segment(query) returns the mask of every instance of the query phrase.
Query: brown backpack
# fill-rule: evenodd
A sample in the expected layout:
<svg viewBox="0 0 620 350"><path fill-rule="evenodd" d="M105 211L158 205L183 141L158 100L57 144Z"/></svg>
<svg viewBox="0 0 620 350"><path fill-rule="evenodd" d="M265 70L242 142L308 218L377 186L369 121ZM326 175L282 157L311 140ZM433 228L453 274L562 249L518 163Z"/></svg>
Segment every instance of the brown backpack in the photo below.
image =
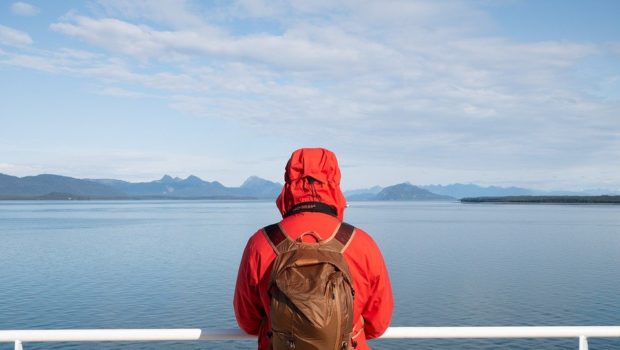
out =
<svg viewBox="0 0 620 350"><path fill-rule="evenodd" d="M275 350L289 349L302 350L338 350L351 349L351 342L354 290L351 275L343 253L355 231L354 227L345 223L341 223L335 233L329 239L323 240L314 232L303 233L297 240L290 239L277 223L264 228L265 235L274 248L277 256L274 262L269 282L271 333L270 338L271 348ZM307 235L313 235L318 243L305 243L302 238Z"/></svg>

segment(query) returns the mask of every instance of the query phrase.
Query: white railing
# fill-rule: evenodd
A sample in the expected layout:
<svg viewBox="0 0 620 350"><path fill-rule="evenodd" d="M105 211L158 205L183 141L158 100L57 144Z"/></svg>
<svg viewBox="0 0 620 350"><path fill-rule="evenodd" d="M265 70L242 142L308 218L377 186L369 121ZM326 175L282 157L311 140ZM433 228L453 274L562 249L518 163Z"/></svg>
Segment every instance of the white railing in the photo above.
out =
<svg viewBox="0 0 620 350"><path fill-rule="evenodd" d="M116 329L67 329L63 330L0 330L0 342L14 342L16 350L23 350L23 342L69 342L92 341L159 341L202 340L252 340L256 337L248 335L237 329ZM492 338L575 338L579 340L579 350L588 350L587 337L620 337L620 326L525 326L521 327L390 327L381 338L401 339Z"/></svg>

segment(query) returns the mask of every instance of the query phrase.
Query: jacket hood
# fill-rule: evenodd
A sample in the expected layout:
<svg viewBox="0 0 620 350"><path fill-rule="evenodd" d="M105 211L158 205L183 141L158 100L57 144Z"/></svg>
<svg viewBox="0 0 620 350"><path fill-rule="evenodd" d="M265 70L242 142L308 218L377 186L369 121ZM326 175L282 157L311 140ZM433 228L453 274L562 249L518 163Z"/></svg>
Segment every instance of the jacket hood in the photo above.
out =
<svg viewBox="0 0 620 350"><path fill-rule="evenodd" d="M277 206L283 216L297 204L305 202L320 202L328 205L336 209L337 216L342 222L346 205L346 200L340 189L340 184L341 174L335 154L327 149L319 148L302 148L293 152L286 166L284 179L285 183L281 192L276 201Z"/></svg>

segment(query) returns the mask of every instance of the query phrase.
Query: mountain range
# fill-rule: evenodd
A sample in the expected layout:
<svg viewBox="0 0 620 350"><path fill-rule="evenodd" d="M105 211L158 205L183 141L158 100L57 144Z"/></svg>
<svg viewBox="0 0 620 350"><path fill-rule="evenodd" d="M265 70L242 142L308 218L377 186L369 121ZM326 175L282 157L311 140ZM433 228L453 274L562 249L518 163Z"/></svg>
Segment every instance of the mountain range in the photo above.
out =
<svg viewBox="0 0 620 350"><path fill-rule="evenodd" d="M65 176L46 174L34 176L18 177L0 174L0 199L147 199L196 199L200 198L211 199L271 199L276 197L282 188L281 184L253 176L249 178L239 187L227 187L216 181L210 182L193 175L183 179L166 175L156 181L132 183L126 181L111 179L77 179Z"/></svg>
<svg viewBox="0 0 620 350"><path fill-rule="evenodd" d="M65 176L48 174L20 177L0 174L0 199L201 199L275 199L282 189L282 184L251 175L240 187L227 187L217 181L206 181L192 175L184 179L167 175L158 180L136 183L113 179L78 179ZM545 192L516 187L484 187L473 184L462 184L415 186L409 183L402 183L392 186L384 187L376 186L370 188L345 191L344 194L349 201L364 200L452 200L467 197L483 197L541 195L584 195L619 194L613 191L597 190L578 192L563 191Z"/></svg>
<svg viewBox="0 0 620 350"><path fill-rule="evenodd" d="M421 185L417 187L438 195L448 196L456 199L478 197L495 197L518 196L587 196L610 195L619 195L620 192L606 189L591 189L580 191L543 191L511 186L511 187L490 186L486 187L474 184L464 184L456 183L447 185ZM345 196L350 200L373 200L384 188L377 186L365 189L359 189L345 192Z"/></svg>
<svg viewBox="0 0 620 350"><path fill-rule="evenodd" d="M0 174L0 199L156 199L275 199L281 190L282 184L263 179L252 175L239 187L227 187L217 181L209 182L192 175L184 179L167 175L156 181L134 183L115 179L79 179L57 175L45 174L34 176L18 177ZM454 198L444 195L439 195L407 183L382 188L377 186L367 190L354 191L349 196L349 200L449 200Z"/></svg>

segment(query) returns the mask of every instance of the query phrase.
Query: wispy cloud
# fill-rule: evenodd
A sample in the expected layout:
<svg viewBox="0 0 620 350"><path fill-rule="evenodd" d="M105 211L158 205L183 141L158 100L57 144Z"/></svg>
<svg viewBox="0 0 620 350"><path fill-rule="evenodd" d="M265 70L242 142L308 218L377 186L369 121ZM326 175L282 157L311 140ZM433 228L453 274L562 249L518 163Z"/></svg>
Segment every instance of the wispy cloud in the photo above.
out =
<svg viewBox="0 0 620 350"><path fill-rule="evenodd" d="M0 44L15 46L31 45L33 41L29 34L25 32L6 26L0 24Z"/></svg>
<svg viewBox="0 0 620 350"><path fill-rule="evenodd" d="M358 58L357 52L325 42L310 41L303 32L292 31L281 36L259 34L240 37L234 37L199 31L166 31L156 30L146 25L138 25L111 18L98 19L82 16L75 16L72 22L53 23L51 29L83 40L92 45L108 50L113 53L122 54L142 58L163 58L174 54L182 56L214 56L221 59L251 60L288 67L315 67L319 65L341 64L355 64Z"/></svg>
<svg viewBox="0 0 620 350"><path fill-rule="evenodd" d="M38 8L30 4L23 2L16 2L11 5L11 10L14 14L22 16L35 16L40 12Z"/></svg>

